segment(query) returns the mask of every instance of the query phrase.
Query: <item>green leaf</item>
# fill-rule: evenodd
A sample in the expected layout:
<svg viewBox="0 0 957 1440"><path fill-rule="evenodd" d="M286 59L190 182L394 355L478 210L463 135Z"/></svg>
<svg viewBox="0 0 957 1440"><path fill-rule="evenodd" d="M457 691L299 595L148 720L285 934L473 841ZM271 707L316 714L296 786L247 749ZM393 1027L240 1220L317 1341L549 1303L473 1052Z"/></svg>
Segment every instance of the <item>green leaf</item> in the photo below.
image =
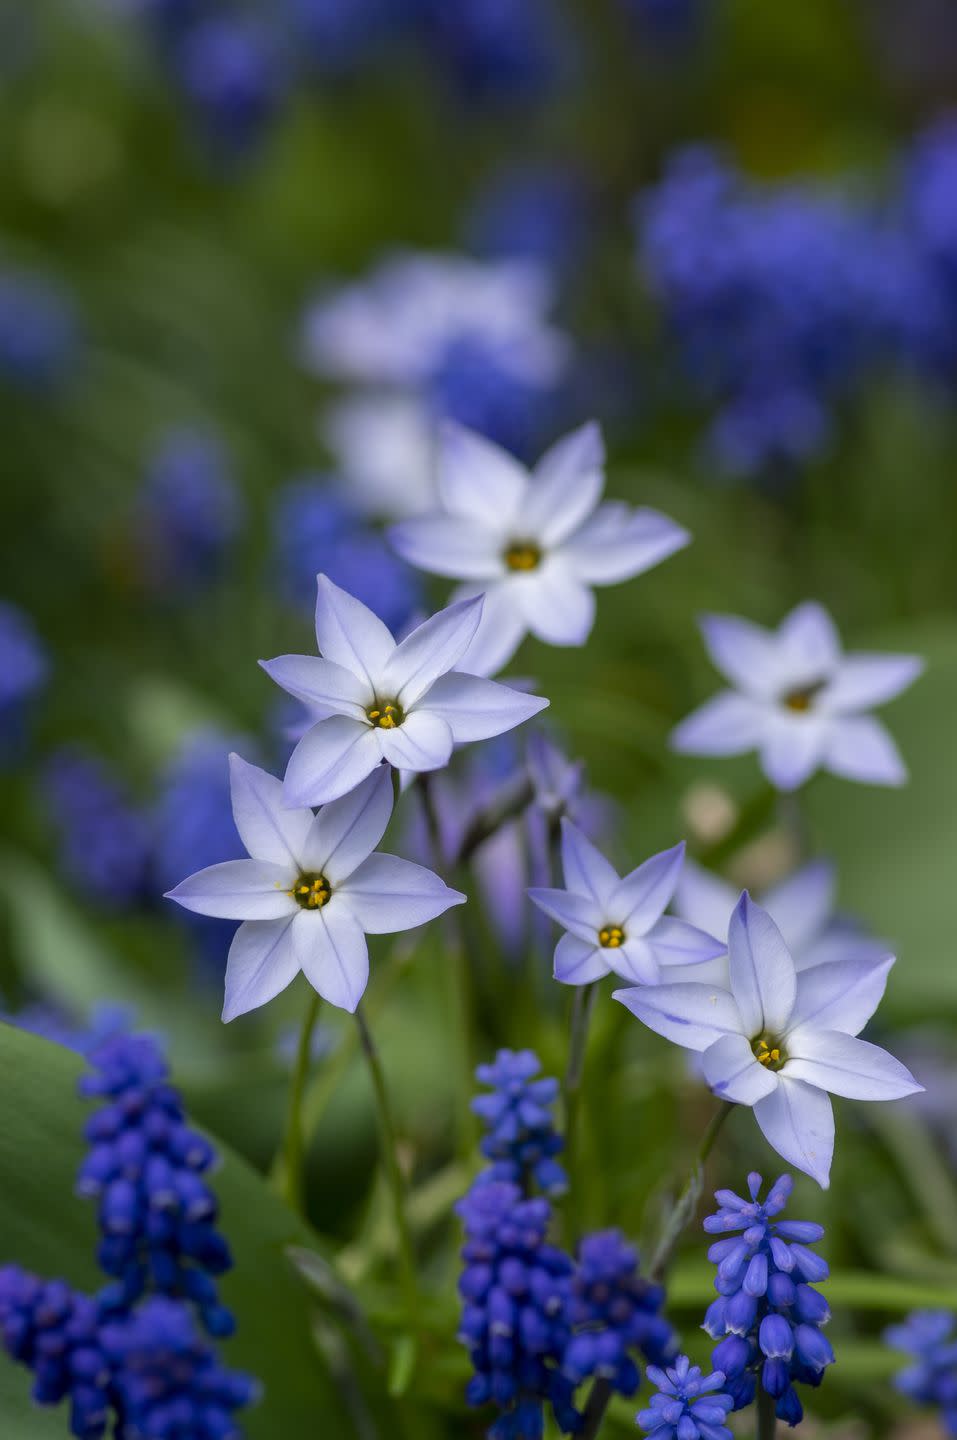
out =
<svg viewBox="0 0 957 1440"><path fill-rule="evenodd" d="M216 1141L223 1162L212 1180L221 1205L221 1226L234 1252L235 1268L222 1281L223 1299L237 1315L237 1335L223 1347L227 1363L256 1375L265 1389L262 1401L243 1421L248 1440L267 1440L313 1434L318 1423L331 1435L348 1435L349 1422L311 1341L311 1316L315 1302L291 1271L285 1257L289 1246L311 1246L315 1241L254 1170ZM0 1129L0 1263L15 1262L46 1276L60 1276L88 1290L103 1282L94 1260L96 1236L94 1207L73 1195L75 1173L84 1151L81 1129L89 1108L75 1096L82 1060L59 1046L0 1024L0 1072L3 1076L4 1121ZM65 1431L64 1415L33 1414L24 1406L30 1383L29 1374L0 1360L0 1410L5 1420L4 1431L22 1440L42 1440Z"/></svg>
<svg viewBox="0 0 957 1440"><path fill-rule="evenodd" d="M839 1308L862 1311L903 1312L916 1308L938 1308L957 1309L957 1285L949 1281L939 1284L926 1280L840 1269L834 1269L822 1287L833 1311ZM677 1265L668 1283L668 1304L677 1309L702 1309L714 1299L714 1268L705 1264L684 1262Z"/></svg>

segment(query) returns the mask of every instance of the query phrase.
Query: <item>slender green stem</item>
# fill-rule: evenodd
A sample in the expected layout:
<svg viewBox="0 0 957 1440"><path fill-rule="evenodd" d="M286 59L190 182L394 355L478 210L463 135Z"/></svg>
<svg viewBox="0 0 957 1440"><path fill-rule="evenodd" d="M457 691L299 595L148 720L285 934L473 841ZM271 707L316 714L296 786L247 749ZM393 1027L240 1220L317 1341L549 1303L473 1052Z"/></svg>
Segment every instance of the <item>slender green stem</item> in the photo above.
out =
<svg viewBox="0 0 957 1440"><path fill-rule="evenodd" d="M576 1433L576 1440L594 1440L598 1433L613 1392L607 1380L600 1378L593 1383L583 1414L581 1427Z"/></svg>
<svg viewBox="0 0 957 1440"><path fill-rule="evenodd" d="M565 1130L565 1154L570 1183L565 1209L565 1216L569 1242L575 1243L580 1232L580 1191L577 1160L579 1118L582 1084L589 1023L597 987L595 983L575 987L573 995L568 1058L563 1087Z"/></svg>
<svg viewBox="0 0 957 1440"><path fill-rule="evenodd" d="M282 1190L288 1204L299 1214L304 1214L303 1179L303 1161L304 1157L302 1101L310 1063L312 1040L322 1003L320 996L310 987L308 1004L302 1023L289 1089L284 1145L284 1165L281 1178Z"/></svg>
<svg viewBox="0 0 957 1440"><path fill-rule="evenodd" d="M765 1391L763 1387L759 1382L756 1400L756 1428L755 1432L756 1440L775 1440L776 1422L776 1398Z"/></svg>
<svg viewBox="0 0 957 1440"><path fill-rule="evenodd" d="M465 935L460 907L456 906L446 913L444 920L447 954L444 966L448 1003L452 1029L456 1078L455 1092L458 1150L460 1157L467 1160L473 1151L475 1140L475 1122L471 1107L474 1078L472 1051L472 990ZM440 825L429 774L424 771L416 777L431 848L433 866L438 873L444 873L445 862Z"/></svg>
<svg viewBox="0 0 957 1440"><path fill-rule="evenodd" d="M684 1230L693 1217L701 1194L704 1166L725 1121L733 1108L732 1102L724 1101L711 1119L696 1153L686 1185L673 1209L651 1263L650 1278L657 1283L664 1279Z"/></svg>
<svg viewBox="0 0 957 1440"><path fill-rule="evenodd" d="M398 1157L396 1130L380 1056L360 1005L355 1013L361 1048L367 1062L374 1091L380 1132L382 1159L392 1202L399 1252L399 1263L404 1305L410 1330L416 1331L419 1321L419 1290L412 1242L406 1207L406 1187Z"/></svg>

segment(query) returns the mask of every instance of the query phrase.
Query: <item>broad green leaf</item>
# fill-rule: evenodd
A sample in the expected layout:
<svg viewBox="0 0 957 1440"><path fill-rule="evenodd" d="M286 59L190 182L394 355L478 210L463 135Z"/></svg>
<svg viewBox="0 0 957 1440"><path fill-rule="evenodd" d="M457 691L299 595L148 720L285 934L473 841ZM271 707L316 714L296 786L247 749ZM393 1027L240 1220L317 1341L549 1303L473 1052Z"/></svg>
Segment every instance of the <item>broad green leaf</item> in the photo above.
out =
<svg viewBox="0 0 957 1440"><path fill-rule="evenodd" d="M224 1347L228 1363L257 1375L264 1387L263 1400L244 1422L249 1440L298 1439L322 1430L331 1436L348 1435L350 1425L311 1341L311 1313L315 1302L291 1271L285 1256L289 1245L313 1246L314 1240L253 1169L217 1143L224 1161L212 1180L221 1204L221 1225L234 1251L235 1268L222 1282L223 1299L237 1313L238 1335ZM94 1207L73 1195L74 1177L84 1149L80 1131L89 1108L76 1097L75 1086L83 1061L59 1046L0 1024L0 1073L3 1077L4 1118L0 1134L0 1263L14 1262L48 1276L62 1276L77 1286L92 1288L103 1281L93 1261L96 1239ZM20 1440L41 1440L65 1433L65 1416L20 1414L21 1399L29 1393L30 1375L0 1358L0 1404L6 1433Z"/></svg>

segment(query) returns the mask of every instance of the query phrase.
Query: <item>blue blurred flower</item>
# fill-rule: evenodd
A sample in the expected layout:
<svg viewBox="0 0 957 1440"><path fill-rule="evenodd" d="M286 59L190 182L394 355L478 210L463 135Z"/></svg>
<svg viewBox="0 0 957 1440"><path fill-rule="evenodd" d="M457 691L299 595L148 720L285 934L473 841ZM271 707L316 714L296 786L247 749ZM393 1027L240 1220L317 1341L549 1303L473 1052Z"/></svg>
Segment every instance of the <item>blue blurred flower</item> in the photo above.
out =
<svg viewBox="0 0 957 1440"><path fill-rule="evenodd" d="M631 1396L638 1388L641 1376L633 1354L639 1351L650 1365L668 1365L674 1358L677 1347L673 1330L661 1313L665 1298L665 1290L640 1276L638 1253L617 1230L609 1230L586 1235L579 1247L568 1308L568 1319L575 1332L565 1350L561 1368L576 1386L591 1375L606 1380L614 1391Z"/></svg>
<svg viewBox="0 0 957 1440"><path fill-rule="evenodd" d="M11 603L0 601L0 764L18 754L32 702L47 682L50 667L47 652L39 638L29 616Z"/></svg>
<svg viewBox="0 0 957 1440"><path fill-rule="evenodd" d="M957 1436L957 1319L952 1312L942 1310L917 1310L910 1313L903 1323L889 1327L884 1333L884 1338L889 1347L909 1353L915 1362L898 1374L894 1383L900 1392L916 1403L936 1407L941 1413L941 1419L949 1436Z"/></svg>
<svg viewBox="0 0 957 1440"><path fill-rule="evenodd" d="M513 0L457 0L453 5L444 0L418 0L425 39L441 77L450 79L461 97L475 101L534 101L555 86L562 77L567 61L567 36L562 25L559 7L546 0L525 0L519 5Z"/></svg>
<svg viewBox="0 0 957 1440"><path fill-rule="evenodd" d="M92 1007L86 1021L81 1023L55 1006L45 1003L32 1003L2 1016L4 1020L27 1033L46 1039L82 1055L89 1055L113 1035L129 1031L133 1021L132 1012L126 1007L108 1002L100 1002Z"/></svg>
<svg viewBox="0 0 957 1440"><path fill-rule="evenodd" d="M232 1265L228 1244L216 1228L218 1209L216 1198L203 1177L218 1158L210 1142L189 1126L180 1093L168 1083L168 1066L159 1044L151 1036L115 1034L90 1055L91 1070L78 1081L81 1096L103 1102L87 1122L84 1133L90 1147L77 1176L77 1194L97 1201L101 1239L97 1253L100 1266L116 1282L106 1293L113 1308L129 1309L144 1293L154 1292L191 1301L211 1335L230 1335L235 1325L231 1313L220 1303L214 1280Z"/></svg>
<svg viewBox="0 0 957 1440"><path fill-rule="evenodd" d="M651 1399L650 1407L640 1412L637 1418L638 1423L653 1440L732 1440L732 1431L723 1423L733 1406L732 1398L721 1391L726 1377L718 1370L704 1377L700 1367L692 1366L687 1356L682 1355L666 1370L649 1366L648 1376L659 1389Z"/></svg>
<svg viewBox="0 0 957 1440"><path fill-rule="evenodd" d="M280 490L274 520L274 566L282 592L290 603L309 612L315 604L316 576L321 572L362 601L395 633L403 631L420 605L422 591L416 575L392 550L382 534L369 525L330 484L317 477L294 482Z"/></svg>
<svg viewBox="0 0 957 1440"><path fill-rule="evenodd" d="M780 1176L761 1203L762 1176L749 1174L747 1200L726 1189L715 1193L720 1209L703 1223L707 1233L722 1235L743 1232L718 1241L709 1249L709 1259L718 1266L714 1285L720 1296L707 1310L703 1328L719 1342L712 1354L712 1364L725 1375L725 1388L737 1410L751 1404L758 1383L776 1400L776 1415L793 1427L804 1414L793 1384L820 1385L825 1368L834 1361L833 1351L820 1329L830 1318L829 1306L813 1285L827 1278L829 1265L808 1246L824 1237L823 1227L813 1222L778 1220L794 1185L790 1175Z"/></svg>
<svg viewBox="0 0 957 1440"><path fill-rule="evenodd" d="M564 1149L564 1139L556 1132L553 1108L558 1096L558 1081L551 1077L536 1078L541 1068L541 1061L532 1050L514 1051L503 1049L497 1053L494 1063L478 1065L475 1074L480 1084L491 1087L491 1094L482 1094L473 1099L472 1108L487 1130L480 1143L481 1152L492 1163L482 1176L490 1181L506 1181L527 1190L532 1183L547 1194L559 1194L567 1190L567 1175L555 1158Z"/></svg>
<svg viewBox="0 0 957 1440"><path fill-rule="evenodd" d="M559 1369L568 1336L566 1313L572 1267L571 1259L546 1241L552 1210L545 1199L523 1199L521 1189L505 1181L475 1185L456 1206L465 1230L459 1291L464 1302L458 1337L468 1349L474 1372L465 1395L470 1405L494 1404L501 1414L488 1431L490 1440L541 1440L543 1433L543 1405L550 1402L563 1432L576 1428L578 1417L572 1402L574 1386Z"/></svg>
<svg viewBox="0 0 957 1440"><path fill-rule="evenodd" d="M0 269L0 380L20 389L47 393L65 380L73 368L78 355L80 340L77 320L72 302L61 288L43 277L23 271Z"/></svg>
<svg viewBox="0 0 957 1440"><path fill-rule="evenodd" d="M146 583L165 598L178 600L216 576L241 527L243 516L242 500L222 446L213 434L198 429L172 428L165 433L150 455L135 514L136 541Z"/></svg>
<svg viewBox="0 0 957 1440"><path fill-rule="evenodd" d="M233 819L229 774L229 752L243 748L244 742L211 729L199 731L186 738L161 775L153 822L155 882L158 895L167 892L190 874L220 862L241 858L245 853ZM177 910L177 916L193 936L201 957L219 976L235 930L234 923Z"/></svg>
<svg viewBox="0 0 957 1440"><path fill-rule="evenodd" d="M178 33L172 59L175 76L193 110L204 138L213 154L227 161L244 158L262 139L276 117L285 98L288 85L287 65L280 51L278 33L271 24L238 10L231 13L213 13Z"/></svg>
<svg viewBox="0 0 957 1440"><path fill-rule="evenodd" d="M477 195L466 221L466 231L470 246L477 254L492 259L523 258L537 262L563 274L580 262L587 243L590 216L588 194L583 178L568 167L557 165L523 165L495 173Z"/></svg>
<svg viewBox="0 0 957 1440"><path fill-rule="evenodd" d="M292 41L297 53L303 56L309 68L324 78L346 76L367 65L380 55L384 44L396 37L403 27L402 7L389 0L285 0Z"/></svg>
<svg viewBox="0 0 957 1440"><path fill-rule="evenodd" d="M703 22L712 6L712 0L619 0L638 28L640 35L659 47L682 46L698 37Z"/></svg>
<svg viewBox="0 0 957 1440"><path fill-rule="evenodd" d="M78 747L63 747L52 755L42 777L42 792L49 818L59 837L59 866L77 889L94 902L116 909L129 908L145 900L150 893L151 836L147 819L131 802L124 787L104 761Z"/></svg>

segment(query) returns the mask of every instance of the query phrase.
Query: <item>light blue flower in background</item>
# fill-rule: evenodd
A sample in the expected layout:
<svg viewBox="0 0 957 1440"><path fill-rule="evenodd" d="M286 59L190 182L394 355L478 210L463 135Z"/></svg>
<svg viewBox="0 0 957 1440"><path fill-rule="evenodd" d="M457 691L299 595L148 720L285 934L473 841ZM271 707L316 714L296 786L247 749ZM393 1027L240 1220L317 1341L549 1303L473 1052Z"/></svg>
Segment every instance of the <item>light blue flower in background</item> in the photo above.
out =
<svg viewBox="0 0 957 1440"><path fill-rule="evenodd" d="M834 1144L834 1120L828 1092L853 1099L876 1101L900 1098L923 1089L903 1065L880 1047L856 1038L879 1004L894 957L875 962L857 957L814 967L799 974L774 920L744 892L732 917L728 937L730 990L698 983L645 986L616 991L614 996L651 1029L684 1048L701 1053L705 1077L717 1096L752 1108L765 1138L781 1156L827 1187Z"/></svg>
<svg viewBox="0 0 957 1440"><path fill-rule="evenodd" d="M499 447L471 431L448 422L441 433L438 464L439 507L431 513L401 522L390 531L393 544L403 558L422 569L468 583L464 593L485 593L486 601L481 625L463 663L470 669L489 675L506 664L528 632L553 645L581 646L587 638L594 622L595 598L591 587L615 584L643 573L689 543L688 532L660 512L616 502L599 504L604 484L604 447L599 427L591 422L553 444L531 472Z"/></svg>
<svg viewBox="0 0 957 1440"><path fill-rule="evenodd" d="M287 809L283 803L281 781L233 754L230 758L234 819L250 858L210 866L185 880L167 895L193 912L244 921L234 937L226 969L225 1022L268 1002L288 986L300 970L324 1000L354 1012L368 983L369 963L365 934L391 933L423 924L466 898L423 867L391 855L374 853L393 812L390 774L382 768L349 795L324 807L317 817L308 809Z"/></svg>
<svg viewBox="0 0 957 1440"><path fill-rule="evenodd" d="M418 626L398 646L385 624L357 599L319 575L315 628L321 657L286 655L261 664L277 684L305 703L319 719L306 731L290 758L285 777L287 804L318 805L349 792L383 762L410 773L440 769L448 763L454 744L486 739L512 729L543 709L549 702L475 675L456 671L481 621L482 597L452 605Z"/></svg>
<svg viewBox="0 0 957 1440"><path fill-rule="evenodd" d="M672 897L683 860L684 843L653 857L622 878L570 820L562 819L562 858L566 889L533 888L528 891L533 902L566 930L555 951L554 977L566 984L587 984L613 972L638 984L656 984L662 966L691 965L717 957L724 945L682 920L663 915Z"/></svg>
<svg viewBox="0 0 957 1440"><path fill-rule="evenodd" d="M924 669L920 656L843 651L834 623L822 605L806 601L788 614L775 632L733 615L707 615L700 621L710 658L734 687L720 692L680 723L671 735L672 748L691 755L732 755L757 750L764 773L779 790L796 790L820 767L848 779L884 785L903 785L908 775L896 746L883 724L865 711L890 700L907 688Z"/></svg>

